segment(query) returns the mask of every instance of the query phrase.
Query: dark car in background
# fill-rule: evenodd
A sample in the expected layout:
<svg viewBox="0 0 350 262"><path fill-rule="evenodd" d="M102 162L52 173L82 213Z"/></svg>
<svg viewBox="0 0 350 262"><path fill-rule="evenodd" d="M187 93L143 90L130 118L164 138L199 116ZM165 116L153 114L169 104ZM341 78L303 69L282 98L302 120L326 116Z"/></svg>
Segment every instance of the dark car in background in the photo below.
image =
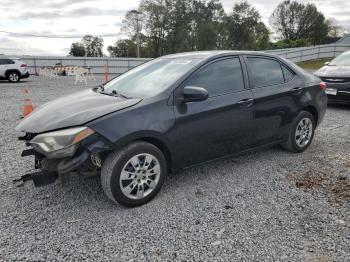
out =
<svg viewBox="0 0 350 262"><path fill-rule="evenodd" d="M343 53L330 62L327 62L324 67L315 72L315 75L321 78L327 85L326 94L327 92L329 103L346 104L350 104L350 51Z"/></svg>
<svg viewBox="0 0 350 262"><path fill-rule="evenodd" d="M101 86L57 99L40 107L23 120L15 129L23 134L19 138L25 141L29 148L23 151L22 156L34 155L37 172L24 176L20 182L32 178L36 186L44 185L52 182L59 176L64 182L74 170L81 174L100 173L102 186L107 196L114 201L126 206L138 206L150 201L159 191L167 174L179 172L185 168L219 158L267 146L280 144L288 150L297 153L302 152L310 146L316 128L321 122L325 114L327 102L324 83L318 78L302 70L294 64L277 56L258 52L218 51L207 51L170 55L153 60L131 70Z"/></svg>

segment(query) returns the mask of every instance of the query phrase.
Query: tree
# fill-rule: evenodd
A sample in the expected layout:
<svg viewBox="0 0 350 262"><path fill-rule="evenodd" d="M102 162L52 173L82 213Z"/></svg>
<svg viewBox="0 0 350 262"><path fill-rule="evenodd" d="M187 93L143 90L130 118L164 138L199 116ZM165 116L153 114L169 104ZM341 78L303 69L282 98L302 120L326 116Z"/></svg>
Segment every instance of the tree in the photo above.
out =
<svg viewBox="0 0 350 262"><path fill-rule="evenodd" d="M220 1L221 0L141 0L136 12L128 11L123 22L122 31L127 33L131 41L135 43L139 43L141 56L147 56L156 57L171 53L190 51L225 49L229 48L234 49L266 49L269 45L269 31L265 25L261 20L259 12L247 3L236 4L231 14L227 15ZM114 49L110 48L112 54ZM139 34L139 41L136 39Z"/></svg>
<svg viewBox="0 0 350 262"><path fill-rule="evenodd" d="M165 54L165 39L167 32L166 33L169 22L169 6L171 1L157 0L142 0L140 3L139 9L143 14L145 29L146 34L148 38L147 46L150 51L150 55L153 57L161 56L161 55Z"/></svg>
<svg viewBox="0 0 350 262"><path fill-rule="evenodd" d="M269 43L269 31L265 25L261 20L259 12L247 2L243 2L234 5L233 9L231 14L227 16L226 21L226 28L228 37L227 40L227 47L231 49L246 49L250 50L263 49L267 47Z"/></svg>
<svg viewBox="0 0 350 262"><path fill-rule="evenodd" d="M270 24L280 36L283 39L288 39L293 41L299 39L310 39L312 44L319 44L323 42L326 38L328 34L329 30L329 26L323 14L319 12L314 4L305 4L294 1L286 0L278 5L272 14L270 18Z"/></svg>
<svg viewBox="0 0 350 262"><path fill-rule="evenodd" d="M97 37L90 35L86 35L82 38L81 42L85 49L87 58L88 57L102 57L103 55L102 49L103 47L103 40L101 37Z"/></svg>
<svg viewBox="0 0 350 262"><path fill-rule="evenodd" d="M84 57L85 55L86 54L84 45L78 42L74 43L72 43L70 50L69 55L77 57Z"/></svg>
<svg viewBox="0 0 350 262"><path fill-rule="evenodd" d="M222 5L218 0L211 0L208 2L194 1L193 6L193 20L191 32L192 40L193 43L192 50L205 50L220 49L224 47L223 43L225 38L224 27L224 22L226 15Z"/></svg>
<svg viewBox="0 0 350 262"><path fill-rule="evenodd" d="M271 48L274 49L295 48L298 47L306 47L311 45L310 41L307 39L301 39L295 40L283 39L285 40L280 40L276 42L271 44Z"/></svg>
<svg viewBox="0 0 350 262"><path fill-rule="evenodd" d="M90 35L85 35L80 42L73 43L70 50L69 54L73 56L80 56L95 57L99 57L103 56L102 47L103 49L103 40L101 37L97 37Z"/></svg>
<svg viewBox="0 0 350 262"><path fill-rule="evenodd" d="M196 0L142 0L140 4L139 10L143 13L145 33L148 41L146 45L152 56L160 56L169 53L188 51L216 49L222 48L223 39L225 38L223 24L225 13L223 8L219 0L200 1Z"/></svg>
<svg viewBox="0 0 350 262"><path fill-rule="evenodd" d="M122 23L122 31L128 33L129 37L134 38L135 38L136 44L135 48L137 49L137 57L141 56L140 55L140 46L141 44L140 39L140 35L142 30L143 24L142 12L138 10L132 10L128 11Z"/></svg>
<svg viewBox="0 0 350 262"><path fill-rule="evenodd" d="M345 31L344 27L343 27L334 19L331 19L327 20L329 27L329 33L328 33L331 38L339 38L343 36Z"/></svg>
<svg viewBox="0 0 350 262"><path fill-rule="evenodd" d="M137 56L136 51L136 45L132 40L126 39L121 39L114 44L114 46L108 46L108 48L107 49L111 57L135 57Z"/></svg>

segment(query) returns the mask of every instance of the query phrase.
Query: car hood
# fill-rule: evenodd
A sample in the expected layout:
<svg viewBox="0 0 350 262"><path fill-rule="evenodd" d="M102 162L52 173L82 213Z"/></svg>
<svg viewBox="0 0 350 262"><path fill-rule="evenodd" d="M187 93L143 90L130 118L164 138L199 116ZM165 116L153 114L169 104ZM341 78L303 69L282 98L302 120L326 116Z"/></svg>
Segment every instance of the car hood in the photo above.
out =
<svg viewBox="0 0 350 262"><path fill-rule="evenodd" d="M20 132L39 133L75 126L83 125L88 122L105 115L120 110L130 107L140 102L142 99L137 98L127 99L119 97L105 95L94 91L93 89L89 89L56 99L41 106L35 110L29 115L23 119L15 129Z"/></svg>
<svg viewBox="0 0 350 262"><path fill-rule="evenodd" d="M350 77L350 66L325 66L315 72L315 76L316 75L320 77Z"/></svg>

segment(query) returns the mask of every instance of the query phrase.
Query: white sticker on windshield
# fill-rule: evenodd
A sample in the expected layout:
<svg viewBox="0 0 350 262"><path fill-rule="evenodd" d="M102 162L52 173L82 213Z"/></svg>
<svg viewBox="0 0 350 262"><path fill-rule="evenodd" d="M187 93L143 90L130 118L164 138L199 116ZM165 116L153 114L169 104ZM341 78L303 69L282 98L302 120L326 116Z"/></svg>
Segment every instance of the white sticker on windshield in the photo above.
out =
<svg viewBox="0 0 350 262"><path fill-rule="evenodd" d="M174 64L182 64L182 65L191 63L191 60L175 60L171 62Z"/></svg>

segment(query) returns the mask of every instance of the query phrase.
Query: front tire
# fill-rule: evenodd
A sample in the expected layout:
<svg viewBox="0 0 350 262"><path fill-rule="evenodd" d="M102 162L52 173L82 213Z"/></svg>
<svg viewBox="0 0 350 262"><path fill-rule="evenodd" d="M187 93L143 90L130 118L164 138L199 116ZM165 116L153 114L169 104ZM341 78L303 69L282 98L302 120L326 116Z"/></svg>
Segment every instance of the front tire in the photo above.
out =
<svg viewBox="0 0 350 262"><path fill-rule="evenodd" d="M282 144L282 147L292 152L296 153L300 153L305 151L310 145L313 139L316 126L314 116L310 112L306 111L302 111L296 118L292 125L288 139L285 143Z"/></svg>
<svg viewBox="0 0 350 262"><path fill-rule="evenodd" d="M8 81L11 82L19 82L21 77L20 78L20 74L18 72L12 71L13 72L9 72L7 75Z"/></svg>
<svg viewBox="0 0 350 262"><path fill-rule="evenodd" d="M155 197L160 190L164 182L167 171L167 164L164 156L160 149L149 143L139 141L131 144L121 149L111 152L104 162L101 172L101 183L104 191L111 200L127 207L134 207L142 205L148 202Z"/></svg>

